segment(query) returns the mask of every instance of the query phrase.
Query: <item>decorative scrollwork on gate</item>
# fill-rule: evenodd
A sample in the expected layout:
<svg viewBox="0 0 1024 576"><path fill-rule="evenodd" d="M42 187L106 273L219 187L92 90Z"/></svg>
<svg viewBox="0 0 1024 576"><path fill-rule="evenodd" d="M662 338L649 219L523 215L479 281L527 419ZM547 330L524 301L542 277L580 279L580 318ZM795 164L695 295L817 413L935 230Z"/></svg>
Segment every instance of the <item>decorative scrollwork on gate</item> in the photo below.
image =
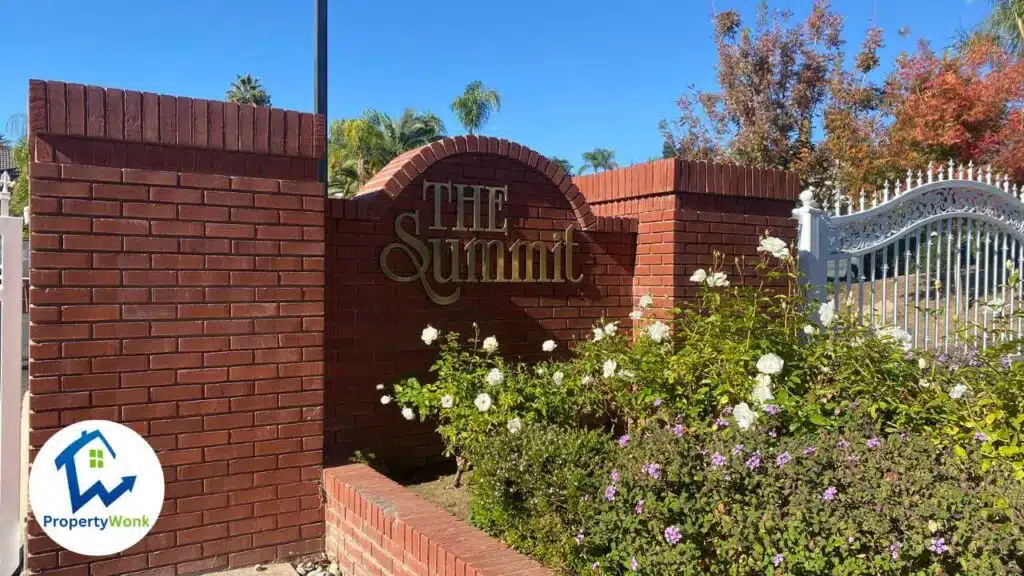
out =
<svg viewBox="0 0 1024 576"><path fill-rule="evenodd" d="M959 183L953 186L930 187L901 197L899 202L893 202L865 212L842 216L825 217L825 221L830 253L834 255L858 253L878 248L889 241L903 236L925 222L946 216L959 216L994 222L1024 238L1024 202L994 187L978 183Z"/></svg>

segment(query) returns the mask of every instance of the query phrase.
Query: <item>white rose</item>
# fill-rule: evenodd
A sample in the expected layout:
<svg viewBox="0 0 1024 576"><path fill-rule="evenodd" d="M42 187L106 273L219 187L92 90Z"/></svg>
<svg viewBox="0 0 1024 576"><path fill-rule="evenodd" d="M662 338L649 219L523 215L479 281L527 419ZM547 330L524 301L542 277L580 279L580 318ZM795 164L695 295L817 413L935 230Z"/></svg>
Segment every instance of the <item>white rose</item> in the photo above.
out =
<svg viewBox="0 0 1024 576"><path fill-rule="evenodd" d="M415 416L413 409L408 407L404 407L401 411L402 416L407 420L414 420Z"/></svg>
<svg viewBox="0 0 1024 576"><path fill-rule="evenodd" d="M779 259L786 260L790 258L790 254L786 243L782 240L776 237L766 236L761 241L758 248L758 252L765 252Z"/></svg>
<svg viewBox="0 0 1024 576"><path fill-rule="evenodd" d="M759 374L755 379L756 381L751 393L752 398L757 404L761 405L765 404L770 400L775 399L770 388L770 377L765 374Z"/></svg>
<svg viewBox="0 0 1024 576"><path fill-rule="evenodd" d="M384 384L377 384L375 388L377 389L375 390L381 391L385 389L385 388Z"/></svg>
<svg viewBox="0 0 1024 576"><path fill-rule="evenodd" d="M761 356L757 362L756 366L759 372L770 376L779 374L782 370L784 366L784 361L778 356L772 353Z"/></svg>
<svg viewBox="0 0 1024 576"><path fill-rule="evenodd" d="M957 400L963 397L966 393L968 389L967 386L962 383L955 385L949 392L949 395L951 399Z"/></svg>
<svg viewBox="0 0 1024 576"><path fill-rule="evenodd" d="M653 307L653 297L649 294L645 294L647 295L642 296L640 300L639 304L642 309L647 309Z"/></svg>
<svg viewBox="0 0 1024 576"><path fill-rule="evenodd" d="M556 385L561 385L564 379L564 375L562 371L558 371L553 375L552 379Z"/></svg>
<svg viewBox="0 0 1024 576"><path fill-rule="evenodd" d="M698 269L691 275L690 280L692 282L699 283L703 283L707 278L707 272L703 269Z"/></svg>
<svg viewBox="0 0 1024 576"><path fill-rule="evenodd" d="M620 370L619 373L620 377L626 380L632 380L635 378L635 374L631 371L627 370Z"/></svg>
<svg viewBox="0 0 1024 576"><path fill-rule="evenodd" d="M522 423L520 418L516 417L509 420L507 424L507 428L511 434L517 434L522 428Z"/></svg>
<svg viewBox="0 0 1024 576"><path fill-rule="evenodd" d="M498 343L497 339L493 336L488 336L484 341L482 345L482 349L486 352L491 353L498 349Z"/></svg>
<svg viewBox="0 0 1024 576"><path fill-rule="evenodd" d="M557 348L557 344L552 340L546 340L542 345L542 350L546 352L552 352Z"/></svg>
<svg viewBox="0 0 1024 576"><path fill-rule="evenodd" d="M387 395L381 396L380 401L381 405L385 405L389 404L392 400L392 397Z"/></svg>
<svg viewBox="0 0 1024 576"><path fill-rule="evenodd" d="M435 328L429 325L425 328L424 328L421 334L421 339L426 345L430 345L437 339L439 335L439 331Z"/></svg>
<svg viewBox="0 0 1024 576"><path fill-rule="evenodd" d="M494 386L502 384L504 382L504 378L503 374L500 370L496 368L492 368L488 373L486 377L486 381L488 385Z"/></svg>
<svg viewBox="0 0 1024 576"><path fill-rule="evenodd" d="M593 378L589 375L587 375L582 378L581 383L581 384L585 385L589 385L593 382Z"/></svg>
<svg viewBox="0 0 1024 576"><path fill-rule="evenodd" d="M809 324L803 327L803 331L806 335L810 336L816 334L818 329L814 326Z"/></svg>
<svg viewBox="0 0 1024 576"><path fill-rule="evenodd" d="M613 377L616 371L617 367L617 361L610 359L603 362L603 375L605 378L609 378Z"/></svg>
<svg viewBox="0 0 1024 576"><path fill-rule="evenodd" d="M828 301L821 304L819 307L818 313L820 321L823 326L828 327L833 322L835 314L835 309L832 302Z"/></svg>
<svg viewBox="0 0 1024 576"><path fill-rule="evenodd" d="M648 327L647 332L649 337L655 342L660 343L668 336L670 330L668 326L660 321L656 321Z"/></svg>
<svg viewBox="0 0 1024 576"><path fill-rule="evenodd" d="M893 326L878 331L879 336L885 339L893 340L900 345L904 350L909 351L912 347L912 336L906 331L901 328Z"/></svg>
<svg viewBox="0 0 1024 576"><path fill-rule="evenodd" d="M637 310L633 310L629 315L629 318L634 321L638 321L642 319L643 315L643 311L639 309L635 309Z"/></svg>
<svg viewBox="0 0 1024 576"><path fill-rule="evenodd" d="M481 393L474 399L474 404L479 411L484 412L488 411L492 405L492 400L490 396L486 393Z"/></svg>
<svg viewBox="0 0 1024 576"><path fill-rule="evenodd" d="M733 407L733 415L739 428L745 430L750 428L755 422L757 418L757 414L749 407L747 403L743 402Z"/></svg>
<svg viewBox="0 0 1024 576"><path fill-rule="evenodd" d="M721 272L715 272L707 278L706 283L709 287L728 287L730 283L725 273Z"/></svg>
<svg viewBox="0 0 1024 576"><path fill-rule="evenodd" d="M923 388L928 388L932 385L930 381L926 379L920 379L919 381L919 385Z"/></svg>
<svg viewBox="0 0 1024 576"><path fill-rule="evenodd" d="M592 331L593 333L593 341L596 342L601 340L605 335L603 330L599 327L594 327Z"/></svg>
<svg viewBox="0 0 1024 576"><path fill-rule="evenodd" d="M614 323L607 323L603 329L604 333L608 336L612 336L616 333L617 329L617 325Z"/></svg>
<svg viewBox="0 0 1024 576"><path fill-rule="evenodd" d="M454 404L454 400L453 396L449 394L450 395L444 395L441 399L441 407L445 409L450 409Z"/></svg>
<svg viewBox="0 0 1024 576"><path fill-rule="evenodd" d="M919 369L924 370L928 368L928 363L926 359L924 358L920 358L919 357L918 362Z"/></svg>

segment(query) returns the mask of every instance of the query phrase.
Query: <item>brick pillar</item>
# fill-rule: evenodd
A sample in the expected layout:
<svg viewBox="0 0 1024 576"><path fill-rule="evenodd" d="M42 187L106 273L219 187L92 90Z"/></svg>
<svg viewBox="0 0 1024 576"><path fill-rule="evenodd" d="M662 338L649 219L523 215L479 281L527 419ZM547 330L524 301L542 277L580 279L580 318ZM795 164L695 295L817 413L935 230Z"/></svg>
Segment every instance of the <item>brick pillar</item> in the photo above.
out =
<svg viewBox="0 0 1024 576"><path fill-rule="evenodd" d="M85 419L108 419L128 425L149 440L164 467L167 500L151 533L129 551L110 558L82 558L57 546L30 520L27 568L47 575L186 574L270 561L323 550L323 521L318 484L322 461L324 240L322 187L315 182L324 120L311 114L53 82L30 83L31 203L30 457L59 428Z"/></svg>
<svg viewBox="0 0 1024 576"><path fill-rule="evenodd" d="M716 251L726 257L725 271L734 282L739 281L733 259L739 258L748 278L753 276L753 266L760 237L767 231L788 241L796 239L796 223L791 214L800 191L799 177L793 172L675 159L665 159L575 178L575 183L590 205L595 215L632 217L638 220L637 258L633 284L634 304L645 294L652 294L658 307L670 308L695 295L698 287L688 279L697 268L710 268Z"/></svg>

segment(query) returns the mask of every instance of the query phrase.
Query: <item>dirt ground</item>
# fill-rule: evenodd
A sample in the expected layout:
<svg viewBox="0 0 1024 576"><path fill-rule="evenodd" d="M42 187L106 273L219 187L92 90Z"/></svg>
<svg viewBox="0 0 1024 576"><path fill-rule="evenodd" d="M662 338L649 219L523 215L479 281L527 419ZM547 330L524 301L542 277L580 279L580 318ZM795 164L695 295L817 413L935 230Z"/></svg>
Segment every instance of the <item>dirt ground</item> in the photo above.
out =
<svg viewBox="0 0 1024 576"><path fill-rule="evenodd" d="M454 488L454 474L432 475L409 479L403 482L406 487L433 503L440 506L455 517L464 520L468 520L470 512L469 492L466 488L466 483L470 478L465 478L462 487Z"/></svg>

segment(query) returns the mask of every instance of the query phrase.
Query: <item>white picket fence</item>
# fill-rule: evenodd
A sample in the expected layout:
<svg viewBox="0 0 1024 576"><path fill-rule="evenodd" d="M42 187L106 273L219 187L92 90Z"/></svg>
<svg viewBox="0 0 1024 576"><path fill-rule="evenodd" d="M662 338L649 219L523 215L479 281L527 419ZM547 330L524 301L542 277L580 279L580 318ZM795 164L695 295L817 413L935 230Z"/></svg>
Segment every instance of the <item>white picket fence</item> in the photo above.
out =
<svg viewBox="0 0 1024 576"><path fill-rule="evenodd" d="M839 311L853 315L859 322L876 327L897 327L909 333L915 347L944 352L970 347L985 348L1002 339L1024 336L1024 322L1011 318L1024 302L1024 285L1014 279L1013 271L1024 267L1024 190L1012 185L1006 176L969 165L950 164L908 174L906 180L868 196L838 202L830 207L816 207L811 190L803 193L793 216L799 220L798 247L802 269L814 297L823 300L831 299Z"/></svg>
<svg viewBox="0 0 1024 576"><path fill-rule="evenodd" d="M5 171L0 176L0 249L2 253L2 266L0 270L0 576L12 575L20 566L22 524L20 516L21 502L21 447L20 436L21 426L22 384L21 379L22 361L22 217L9 217L10 181Z"/></svg>

